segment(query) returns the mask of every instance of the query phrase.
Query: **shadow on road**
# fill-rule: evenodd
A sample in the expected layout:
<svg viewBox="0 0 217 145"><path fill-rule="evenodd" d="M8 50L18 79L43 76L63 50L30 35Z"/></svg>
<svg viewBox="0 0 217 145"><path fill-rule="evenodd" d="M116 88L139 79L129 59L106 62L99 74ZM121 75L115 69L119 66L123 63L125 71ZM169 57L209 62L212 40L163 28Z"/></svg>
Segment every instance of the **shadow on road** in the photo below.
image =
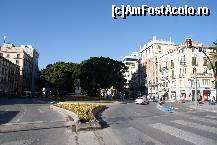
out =
<svg viewBox="0 0 217 145"><path fill-rule="evenodd" d="M98 112L96 116L95 116L98 121L99 121L99 125L100 124L102 129L105 128L109 127L109 126L105 120L103 120L102 115L102 114L105 110L109 108L110 107L105 106L100 110L102 111Z"/></svg>
<svg viewBox="0 0 217 145"><path fill-rule="evenodd" d="M10 122L10 120L11 120L20 112L18 111L0 111L0 125L3 124Z"/></svg>
<svg viewBox="0 0 217 145"><path fill-rule="evenodd" d="M51 101L47 99L33 98L0 98L0 105L7 105L22 104L46 104L50 102Z"/></svg>

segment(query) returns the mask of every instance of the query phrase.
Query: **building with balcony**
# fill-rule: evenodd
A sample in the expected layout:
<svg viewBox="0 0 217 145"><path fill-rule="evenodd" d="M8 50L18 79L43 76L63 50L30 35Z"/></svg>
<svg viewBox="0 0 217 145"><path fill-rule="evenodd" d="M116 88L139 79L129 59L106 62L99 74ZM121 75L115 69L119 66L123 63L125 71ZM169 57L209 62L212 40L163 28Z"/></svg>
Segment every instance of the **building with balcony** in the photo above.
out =
<svg viewBox="0 0 217 145"><path fill-rule="evenodd" d="M168 74L168 84L169 88L168 91L169 97L168 99L176 100L180 100L184 99L187 100L192 100L194 99L195 91L195 86L197 80L197 92L198 96L202 96L203 99L206 100L208 99L208 95L210 94L210 90L212 89L212 83L213 79L212 75L212 70L208 70L208 61L206 56L202 53L195 49L191 49L186 47L184 42L184 44L179 45L177 49L172 53L169 54L168 65L169 63ZM202 44L194 41L194 45L202 46ZM196 75L196 81L195 78L195 73Z"/></svg>
<svg viewBox="0 0 217 145"><path fill-rule="evenodd" d="M185 43L178 45L169 41L160 40L156 40L156 37L152 37L154 38L146 44L140 49L141 57L141 63L146 66L146 71L147 75L146 86L147 84L149 94L153 96L159 94L160 97L167 100L183 100L181 99L191 100L194 98L195 92L195 88L196 80L193 78L196 72L197 84L197 92L199 97L201 95L204 100L208 99L210 92L214 87L214 80L212 70L208 70L208 61L206 56L201 52L196 49L191 49L186 47ZM200 43L194 42L194 46L204 46Z"/></svg>
<svg viewBox="0 0 217 145"><path fill-rule="evenodd" d="M166 77L167 62L165 61L166 59L166 53L163 52L169 51L173 51L173 49L176 49L177 45L171 41L171 38L169 41L165 40L157 40L156 36L152 36L154 37L148 42L140 48L141 64L145 69L145 71L147 75L145 83L147 88L148 88L148 94L151 96L149 97L158 96L158 92L160 92L160 73L161 73L163 69L163 72L164 73L163 77ZM165 84L167 82L162 82L162 84Z"/></svg>
<svg viewBox="0 0 217 145"><path fill-rule="evenodd" d="M139 96L147 93L145 86L145 81L146 73L144 68L141 64L141 60L138 52L133 52L132 54L123 58L123 62L127 68L127 70L124 74L125 80L126 78L126 83L125 87L127 95L126 93L126 95L132 98L135 98Z"/></svg>
<svg viewBox="0 0 217 145"><path fill-rule="evenodd" d="M124 87L129 88L129 84L133 77L133 79L137 79L135 78L138 77L138 68L139 62L138 64L139 58L139 53L137 52L132 52L132 54L128 56L126 56L124 57L122 62L124 63L127 68L127 70L124 74L124 78L128 81L126 81L126 86Z"/></svg>
<svg viewBox="0 0 217 145"><path fill-rule="evenodd" d="M14 95L18 94L19 75L20 73L19 66L15 64L1 56L0 57L0 95Z"/></svg>
<svg viewBox="0 0 217 145"><path fill-rule="evenodd" d="M20 68L20 72L19 89L19 93L23 92L24 91L34 91L38 88L37 87L36 83L39 71L38 64L39 53L38 53L36 49L35 49L30 45L23 45L19 46L19 47L9 43L3 43L3 44L0 48L0 55L13 63L18 65Z"/></svg>

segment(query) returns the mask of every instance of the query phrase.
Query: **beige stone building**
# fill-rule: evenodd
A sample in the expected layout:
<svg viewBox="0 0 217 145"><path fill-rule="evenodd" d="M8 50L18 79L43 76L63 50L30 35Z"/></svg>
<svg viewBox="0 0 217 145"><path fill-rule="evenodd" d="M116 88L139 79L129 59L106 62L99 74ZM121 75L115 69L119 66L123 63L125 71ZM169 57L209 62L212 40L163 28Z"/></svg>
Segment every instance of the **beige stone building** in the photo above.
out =
<svg viewBox="0 0 217 145"><path fill-rule="evenodd" d="M160 92L160 77L159 79L160 73L159 67L160 65L160 55L162 55L164 51L172 49L174 49L177 47L173 42L164 40L157 40L155 36L151 40L142 47L141 47L140 51L141 59L141 64L144 66L147 77L146 76L146 81L145 83L148 89L148 93L151 97L156 96L157 96L157 93Z"/></svg>
<svg viewBox="0 0 217 145"><path fill-rule="evenodd" d="M126 82L126 86L124 87L129 88L129 84L133 77L133 76L138 75L138 67L139 53L137 52L132 52L131 55L127 56L124 57L122 62L123 62L128 69L124 74L124 76L127 81Z"/></svg>
<svg viewBox="0 0 217 145"><path fill-rule="evenodd" d="M19 66L15 64L1 56L0 57L0 95L14 95L18 94L18 89L19 77L20 69L19 71Z"/></svg>
<svg viewBox="0 0 217 145"><path fill-rule="evenodd" d="M149 94L153 95L157 95L159 92L159 96L166 96L163 98L170 100L179 100L183 99L187 100L191 100L194 98L195 88L195 84L194 73L196 69L197 87L198 96L201 95L205 101L206 100L211 91L214 87L214 80L212 70L208 70L208 61L205 55L201 52L196 49L195 50L188 48L186 48L185 43L178 45L169 41L158 40L154 36L153 39L143 46L143 47L140 51L142 58L142 63L146 66L147 78L147 85ZM202 46L202 44L194 42L194 46Z"/></svg>
<svg viewBox="0 0 217 145"><path fill-rule="evenodd" d="M18 65L19 67L20 65L20 74L19 89L20 93L24 91L34 91L37 89L36 82L38 75L39 70L38 67L38 61L39 55L36 49L35 49L30 45L22 45L18 47L12 44L8 43L3 43L3 44L0 48L0 55L9 60L13 63Z"/></svg>

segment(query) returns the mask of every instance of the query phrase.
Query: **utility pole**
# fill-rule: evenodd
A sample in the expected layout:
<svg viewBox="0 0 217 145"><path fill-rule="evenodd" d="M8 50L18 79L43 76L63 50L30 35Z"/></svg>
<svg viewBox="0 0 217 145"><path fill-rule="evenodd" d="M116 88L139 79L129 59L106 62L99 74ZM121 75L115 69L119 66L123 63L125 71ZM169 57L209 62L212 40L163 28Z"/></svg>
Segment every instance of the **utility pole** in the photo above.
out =
<svg viewBox="0 0 217 145"><path fill-rule="evenodd" d="M159 78L160 80L159 75L159 61L160 57L159 59L160 52L158 50L157 59L157 70L156 68L157 72L157 76L156 74L157 78L157 88L158 100L160 103L160 99L159 86Z"/></svg>
<svg viewBox="0 0 217 145"><path fill-rule="evenodd" d="M194 73L195 87L195 109L197 109L197 97L198 99L197 94L197 77L196 64L197 66L196 59L196 49L194 49L194 54L195 62L193 62L194 64L193 63L194 67Z"/></svg>
<svg viewBox="0 0 217 145"><path fill-rule="evenodd" d="M195 86L195 109L197 109L197 97L198 99L197 94L197 80L196 71L196 67L194 65L194 71L196 72L194 72Z"/></svg>
<svg viewBox="0 0 217 145"><path fill-rule="evenodd" d="M195 109L197 109L197 83L196 68L196 47L192 46L192 42L191 38L187 38L186 40L187 48L190 48L194 50L194 61L193 59L192 64L194 67L193 66L194 74L195 88L194 98L195 100Z"/></svg>
<svg viewBox="0 0 217 145"><path fill-rule="evenodd" d="M159 75L158 70L158 64L159 66L158 62L159 64L158 60L159 61L157 56L157 67L156 71L157 75L156 73L157 78L156 83L157 81L157 91L158 101L160 102L159 89L159 77L158 77Z"/></svg>
<svg viewBox="0 0 217 145"><path fill-rule="evenodd" d="M215 88L215 94L217 99L217 65L216 61L215 64L213 64L210 59L208 55L207 55L203 49L205 48L206 49L212 49L213 51L217 51L217 42L213 42L214 46L204 47L198 47L192 46L192 42L191 38L187 38L186 40L187 48L195 49L199 49L199 52L203 52L203 53L207 58L209 61L213 71L214 78ZM215 65L215 68L214 66Z"/></svg>

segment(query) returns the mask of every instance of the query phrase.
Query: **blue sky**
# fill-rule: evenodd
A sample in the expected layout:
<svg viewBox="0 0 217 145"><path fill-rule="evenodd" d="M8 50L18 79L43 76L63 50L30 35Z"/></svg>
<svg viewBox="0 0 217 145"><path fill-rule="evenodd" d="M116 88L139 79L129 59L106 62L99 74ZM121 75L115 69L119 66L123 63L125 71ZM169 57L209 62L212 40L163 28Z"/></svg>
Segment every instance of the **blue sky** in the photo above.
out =
<svg viewBox="0 0 217 145"><path fill-rule="evenodd" d="M182 43L186 37L192 37L193 40L201 42L204 44L210 44L217 39L217 1L213 0L129 0L1 0L1 11L0 16L1 20L0 25L0 42L3 43L3 35L7 34L7 41L16 44L14 45L31 44L40 52L39 68L43 68L48 64L58 61L68 61L78 63L92 56L107 56L111 58L121 60L124 56L129 54L133 51L139 50L139 46L146 43L154 34L158 38L167 39L171 36L173 42ZM205 6L209 8L211 12L210 16L195 17L181 16L175 17L169 16L151 16L129 17L124 20L120 18L116 19L116 20L112 18L112 4L119 6L122 4L124 5L139 6L143 5L154 6L168 5L175 6L184 6L185 4L196 7L199 6Z"/></svg>

